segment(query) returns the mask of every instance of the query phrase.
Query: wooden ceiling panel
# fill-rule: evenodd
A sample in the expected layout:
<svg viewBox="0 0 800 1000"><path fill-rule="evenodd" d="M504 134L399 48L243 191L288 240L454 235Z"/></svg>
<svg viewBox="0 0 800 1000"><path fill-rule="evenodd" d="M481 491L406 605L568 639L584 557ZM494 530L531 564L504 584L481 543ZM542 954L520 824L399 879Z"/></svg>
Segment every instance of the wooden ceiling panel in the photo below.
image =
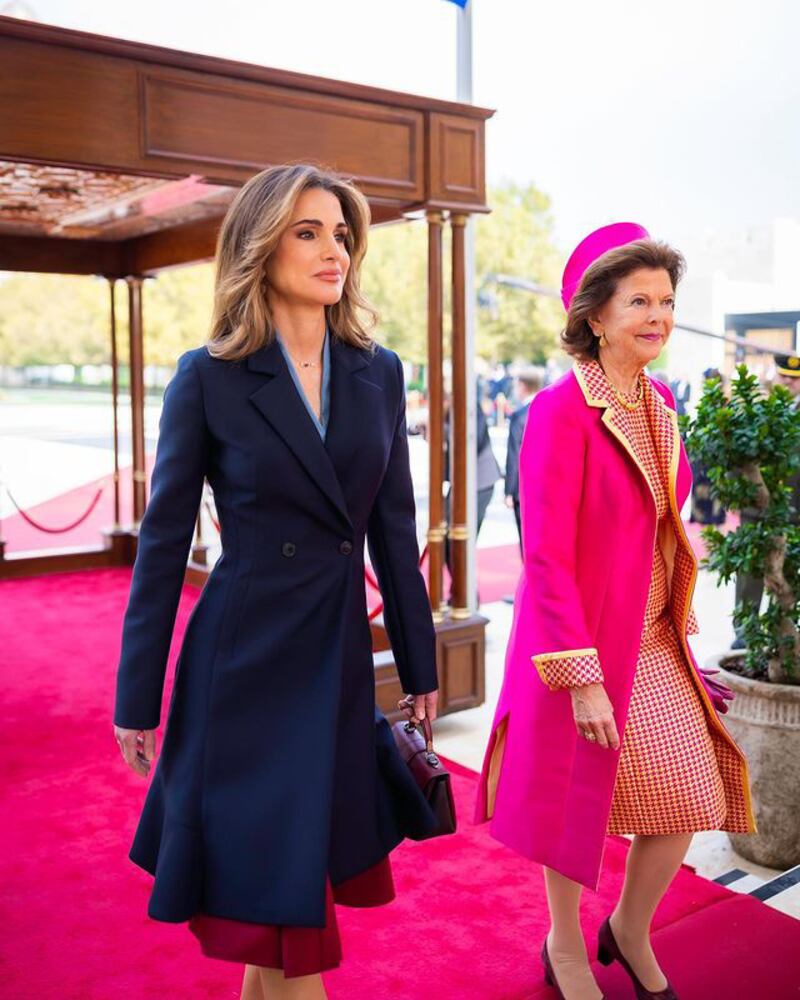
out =
<svg viewBox="0 0 800 1000"><path fill-rule="evenodd" d="M357 180L367 196L400 197L409 202L423 198L424 117L421 112L376 106L350 100L326 98L318 94L303 94L232 80L208 80L193 74L178 74L174 71L167 75L145 72L141 81L143 153L150 159L202 165L205 172L213 174L221 168L232 168L248 174L269 164L303 161L320 163Z"/></svg>
<svg viewBox="0 0 800 1000"><path fill-rule="evenodd" d="M43 269L74 273L112 273L118 266L144 271L186 262L190 253L208 257L217 225L237 187L261 167L274 163L312 161L354 178L371 202L375 224L397 220L409 211L429 208L485 212L484 122L493 112L479 108L57 28L0 16L0 161L5 160L9 184L4 188L0 173L0 236L2 268L23 270L40 260ZM223 189L188 198L175 194L187 185L215 185ZM86 243L85 261L68 244ZM107 252L96 245L108 241Z"/></svg>
<svg viewBox="0 0 800 1000"><path fill-rule="evenodd" d="M449 115L431 114L429 122L430 164L430 179L429 198L440 207L449 206L456 208L460 203L470 210L485 211L485 156L483 123Z"/></svg>

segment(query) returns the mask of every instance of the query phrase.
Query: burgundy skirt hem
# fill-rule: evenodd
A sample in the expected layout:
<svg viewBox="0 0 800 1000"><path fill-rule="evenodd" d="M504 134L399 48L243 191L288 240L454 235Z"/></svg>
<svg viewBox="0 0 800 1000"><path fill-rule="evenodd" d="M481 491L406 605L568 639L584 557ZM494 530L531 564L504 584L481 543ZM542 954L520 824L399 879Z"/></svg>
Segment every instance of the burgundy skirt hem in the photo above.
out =
<svg viewBox="0 0 800 1000"><path fill-rule="evenodd" d="M189 929L198 939L203 954L210 958L282 970L286 979L320 973L338 966L343 958L334 903L355 907L369 907L387 904L396 898L390 861L387 856L382 861L356 876L334 887L326 881L325 924L323 928L296 927L250 923L198 913L189 922Z"/></svg>

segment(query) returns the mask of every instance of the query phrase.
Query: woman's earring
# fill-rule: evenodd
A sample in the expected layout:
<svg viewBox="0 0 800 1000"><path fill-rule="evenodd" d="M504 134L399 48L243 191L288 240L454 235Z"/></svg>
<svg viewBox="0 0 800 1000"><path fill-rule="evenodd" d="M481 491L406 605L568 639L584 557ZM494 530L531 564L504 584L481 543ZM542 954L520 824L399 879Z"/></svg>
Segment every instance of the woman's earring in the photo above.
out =
<svg viewBox="0 0 800 1000"><path fill-rule="evenodd" d="M601 332L599 339L599 347L607 347L608 343L604 332Z"/></svg>

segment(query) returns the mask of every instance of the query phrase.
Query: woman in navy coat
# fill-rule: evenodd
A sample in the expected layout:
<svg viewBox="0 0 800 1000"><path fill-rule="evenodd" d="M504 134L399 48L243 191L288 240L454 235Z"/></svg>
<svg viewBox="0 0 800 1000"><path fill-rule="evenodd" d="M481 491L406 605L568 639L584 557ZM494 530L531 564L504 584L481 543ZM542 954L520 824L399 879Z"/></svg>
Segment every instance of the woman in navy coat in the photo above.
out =
<svg viewBox="0 0 800 1000"><path fill-rule="evenodd" d="M151 497L141 527L118 672L115 733L127 764L147 776L154 753L169 646L204 479L214 488L223 550L192 613L180 652L164 741L131 851L131 860L155 876L148 913L158 921L189 922L208 955L248 962L242 997L325 996L319 973L339 960L333 899L367 906L393 898L388 855L404 836L421 837L432 828L433 816L396 751L388 724L375 706L372 646L366 606L363 553L365 537L385 601L385 619L400 678L417 718L436 717L435 636L418 554L406 432L403 371L397 355L374 344L360 317L375 317L359 291L358 276L366 245L370 209L356 187L314 167L270 167L244 185L223 222L218 245L214 319L209 344L183 355L165 393Z"/></svg>

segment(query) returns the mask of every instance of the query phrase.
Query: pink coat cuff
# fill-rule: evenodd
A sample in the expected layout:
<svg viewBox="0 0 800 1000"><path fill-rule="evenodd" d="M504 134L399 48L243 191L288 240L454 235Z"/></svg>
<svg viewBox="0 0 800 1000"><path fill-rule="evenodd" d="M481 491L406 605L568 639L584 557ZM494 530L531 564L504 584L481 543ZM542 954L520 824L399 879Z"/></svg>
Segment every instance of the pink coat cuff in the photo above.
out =
<svg viewBox="0 0 800 1000"><path fill-rule="evenodd" d="M700 630L695 613L694 608L690 608L687 620L687 634L699 634Z"/></svg>
<svg viewBox="0 0 800 1000"><path fill-rule="evenodd" d="M552 690L576 687L603 682L603 675L596 648L588 648L538 654L531 658L542 680Z"/></svg>

